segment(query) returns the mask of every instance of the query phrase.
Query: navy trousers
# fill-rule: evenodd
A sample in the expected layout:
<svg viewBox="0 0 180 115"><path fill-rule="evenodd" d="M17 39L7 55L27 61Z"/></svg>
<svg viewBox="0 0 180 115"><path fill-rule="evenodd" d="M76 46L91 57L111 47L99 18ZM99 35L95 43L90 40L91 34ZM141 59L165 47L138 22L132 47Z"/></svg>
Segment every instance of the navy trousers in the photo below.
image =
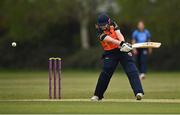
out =
<svg viewBox="0 0 180 115"><path fill-rule="evenodd" d="M95 95L102 99L107 88L111 78L116 68L119 63L121 64L124 70L127 75L131 86L133 90L135 96L138 93L142 93L144 94L142 86L139 78L139 74L135 64L131 56L128 55L128 53L120 52L119 49L113 49L115 50L105 52L102 57L103 61L103 68L98 80L94 94Z"/></svg>
<svg viewBox="0 0 180 115"><path fill-rule="evenodd" d="M138 52L136 59L137 57L137 65L140 73L146 73L147 71L147 59L148 53L147 49L139 49L137 50Z"/></svg>

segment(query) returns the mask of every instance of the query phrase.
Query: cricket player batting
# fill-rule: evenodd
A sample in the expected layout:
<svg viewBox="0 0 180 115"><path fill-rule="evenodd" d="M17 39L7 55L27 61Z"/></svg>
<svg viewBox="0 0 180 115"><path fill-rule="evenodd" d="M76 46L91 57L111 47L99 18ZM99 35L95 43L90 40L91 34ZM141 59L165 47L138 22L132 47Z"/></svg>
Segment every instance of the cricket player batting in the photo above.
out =
<svg viewBox="0 0 180 115"><path fill-rule="evenodd" d="M104 94L107 88L111 78L116 68L119 63L121 64L124 70L127 75L131 86L133 90L135 96L137 100L141 100L144 94L142 86L139 78L139 74L135 64L132 58L132 55L129 55L133 49L131 44L127 43L124 38L120 31L120 29L116 23L110 19L108 15L104 14L100 14L98 17L98 21L96 26L98 34L98 38L104 50L104 52L102 56L103 64L102 72L101 72L95 89L94 96L90 99L93 101L98 101L104 98Z"/></svg>

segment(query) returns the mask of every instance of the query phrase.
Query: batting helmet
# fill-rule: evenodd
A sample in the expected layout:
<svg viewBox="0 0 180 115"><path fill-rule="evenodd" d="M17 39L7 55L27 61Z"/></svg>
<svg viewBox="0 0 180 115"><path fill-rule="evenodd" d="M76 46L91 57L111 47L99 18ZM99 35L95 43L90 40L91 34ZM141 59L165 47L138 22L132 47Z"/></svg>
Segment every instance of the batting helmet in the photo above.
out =
<svg viewBox="0 0 180 115"><path fill-rule="evenodd" d="M110 19L108 15L106 14L100 14L98 17L98 24L99 26L103 26L107 24L110 24Z"/></svg>

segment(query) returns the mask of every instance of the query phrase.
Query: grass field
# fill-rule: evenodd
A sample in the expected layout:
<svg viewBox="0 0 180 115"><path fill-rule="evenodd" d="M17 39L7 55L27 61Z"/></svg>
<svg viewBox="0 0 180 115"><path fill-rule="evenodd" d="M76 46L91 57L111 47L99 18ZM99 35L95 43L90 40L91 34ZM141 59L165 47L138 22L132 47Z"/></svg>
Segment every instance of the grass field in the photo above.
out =
<svg viewBox="0 0 180 115"><path fill-rule="evenodd" d="M99 72L83 71L63 71L62 76L62 101L52 101L48 100L48 72L0 72L0 113L44 113L42 114L49 113L180 113L180 73L176 72L166 73L161 72L159 73L149 73L147 79L143 81L144 88L145 94L144 100L140 101L136 101L133 94L125 74L118 72L114 75L112 79L108 89L105 95L104 101L100 102L92 102L88 100L92 95L95 87Z"/></svg>

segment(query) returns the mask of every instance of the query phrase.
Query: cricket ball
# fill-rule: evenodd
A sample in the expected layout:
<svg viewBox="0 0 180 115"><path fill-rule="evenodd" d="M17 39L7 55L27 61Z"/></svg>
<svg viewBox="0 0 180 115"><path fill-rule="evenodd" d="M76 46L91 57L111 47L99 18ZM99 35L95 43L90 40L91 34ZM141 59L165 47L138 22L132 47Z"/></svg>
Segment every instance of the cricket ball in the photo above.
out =
<svg viewBox="0 0 180 115"><path fill-rule="evenodd" d="M12 44L12 47L16 47L17 43L16 45L16 42L12 42L11 46Z"/></svg>

